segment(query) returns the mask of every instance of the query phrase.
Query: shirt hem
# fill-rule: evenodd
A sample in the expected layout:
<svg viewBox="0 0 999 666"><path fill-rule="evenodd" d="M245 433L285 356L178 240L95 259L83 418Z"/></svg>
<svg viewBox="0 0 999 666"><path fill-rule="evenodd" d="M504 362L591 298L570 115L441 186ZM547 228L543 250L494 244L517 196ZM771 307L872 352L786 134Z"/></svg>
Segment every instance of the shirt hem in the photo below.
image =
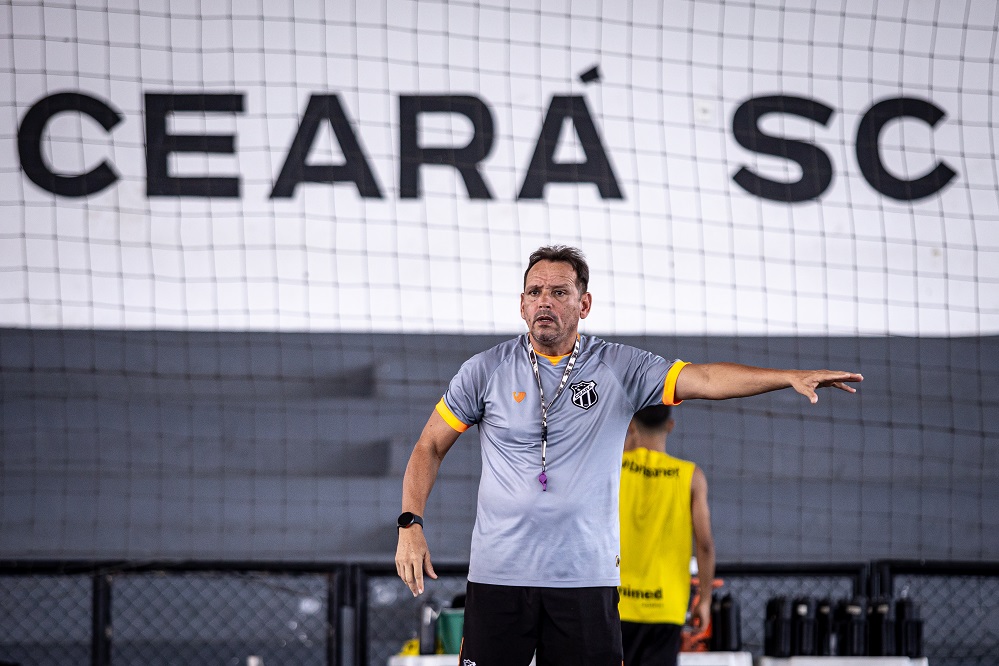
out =
<svg viewBox="0 0 999 666"><path fill-rule="evenodd" d="M554 581L550 579L517 579L475 575L470 573L467 578L469 582L483 584L522 587L566 588L617 587L621 584L618 578L599 578L577 579L561 581Z"/></svg>

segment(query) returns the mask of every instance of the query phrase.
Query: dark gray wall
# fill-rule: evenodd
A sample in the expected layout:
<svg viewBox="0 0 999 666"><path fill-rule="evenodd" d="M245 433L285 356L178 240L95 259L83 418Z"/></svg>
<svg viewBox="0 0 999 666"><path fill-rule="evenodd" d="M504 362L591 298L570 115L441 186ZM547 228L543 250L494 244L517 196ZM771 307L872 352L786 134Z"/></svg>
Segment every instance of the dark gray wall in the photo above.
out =
<svg viewBox="0 0 999 666"><path fill-rule="evenodd" d="M450 378L465 358L508 336L57 331L0 329L0 448L0 558L335 560L391 560L402 475L411 447ZM707 471L719 559L726 562L857 561L884 557L971 560L999 560L999 455L996 410L999 394L999 338L617 338L664 355L697 362L728 360L766 366L859 369L867 378L857 396L826 390L816 406L790 391L718 403L688 402L678 408L672 452L696 461ZM425 516L432 553L438 561L461 563L467 558L479 466L476 429L462 436L446 459Z"/></svg>

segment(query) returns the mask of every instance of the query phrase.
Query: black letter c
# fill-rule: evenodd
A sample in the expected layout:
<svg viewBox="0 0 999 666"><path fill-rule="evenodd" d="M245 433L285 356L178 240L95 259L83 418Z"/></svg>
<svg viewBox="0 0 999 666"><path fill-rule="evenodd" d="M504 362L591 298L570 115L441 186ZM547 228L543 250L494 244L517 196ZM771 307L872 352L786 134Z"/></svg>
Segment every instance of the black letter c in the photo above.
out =
<svg viewBox="0 0 999 666"><path fill-rule="evenodd" d="M69 197L83 197L99 192L113 184L119 178L117 173L106 160L87 173L73 175L62 175L54 172L46 165L42 155L41 144L44 131L50 120L59 113L73 111L88 115L109 131L123 119L121 115L102 101L84 94L66 92L51 95L42 99L33 105L24 116L18 131L18 149L21 166L26 176L39 187L54 194Z"/></svg>
<svg viewBox="0 0 999 666"><path fill-rule="evenodd" d="M863 117L858 128L856 144L856 153L860 169L864 177L871 186L883 195L902 201L912 201L930 196L946 186L957 174L940 160L930 172L919 178L911 180L902 180L889 173L882 162L879 149L881 131L894 118L909 117L924 120L932 129L946 116L942 110L930 102L914 98L894 98L881 101L872 106Z"/></svg>

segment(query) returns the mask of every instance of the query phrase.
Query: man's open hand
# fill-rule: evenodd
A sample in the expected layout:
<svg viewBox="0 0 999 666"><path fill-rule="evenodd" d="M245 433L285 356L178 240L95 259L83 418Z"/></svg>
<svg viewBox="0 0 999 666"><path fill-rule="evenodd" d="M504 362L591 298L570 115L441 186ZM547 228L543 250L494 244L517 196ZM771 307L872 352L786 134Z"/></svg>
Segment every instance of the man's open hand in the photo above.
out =
<svg viewBox="0 0 999 666"><path fill-rule="evenodd" d="M421 526L415 524L407 528L400 528L397 551L395 560L398 574L416 597L424 591L424 574L435 580L438 577L433 568L427 542Z"/></svg>
<svg viewBox="0 0 999 666"><path fill-rule="evenodd" d="M852 393L856 393L856 389L847 383L863 382L862 374L842 371L815 370L813 371L795 371L796 375L792 380L791 385L799 393L809 398L810 402L814 405L818 400L816 389L828 387L832 387Z"/></svg>

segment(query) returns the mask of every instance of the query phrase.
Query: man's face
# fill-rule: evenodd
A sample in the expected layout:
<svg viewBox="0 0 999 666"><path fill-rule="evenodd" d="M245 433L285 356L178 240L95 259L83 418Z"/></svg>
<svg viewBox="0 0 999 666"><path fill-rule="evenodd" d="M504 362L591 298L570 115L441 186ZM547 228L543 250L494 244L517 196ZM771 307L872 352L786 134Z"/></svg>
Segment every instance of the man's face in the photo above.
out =
<svg viewBox="0 0 999 666"><path fill-rule="evenodd" d="M569 263L543 260L534 265L527 274L524 291L521 296L521 314L539 351L549 355L559 355L569 353L575 340L579 321L588 315L592 300L590 293L580 294L576 282L576 273Z"/></svg>

